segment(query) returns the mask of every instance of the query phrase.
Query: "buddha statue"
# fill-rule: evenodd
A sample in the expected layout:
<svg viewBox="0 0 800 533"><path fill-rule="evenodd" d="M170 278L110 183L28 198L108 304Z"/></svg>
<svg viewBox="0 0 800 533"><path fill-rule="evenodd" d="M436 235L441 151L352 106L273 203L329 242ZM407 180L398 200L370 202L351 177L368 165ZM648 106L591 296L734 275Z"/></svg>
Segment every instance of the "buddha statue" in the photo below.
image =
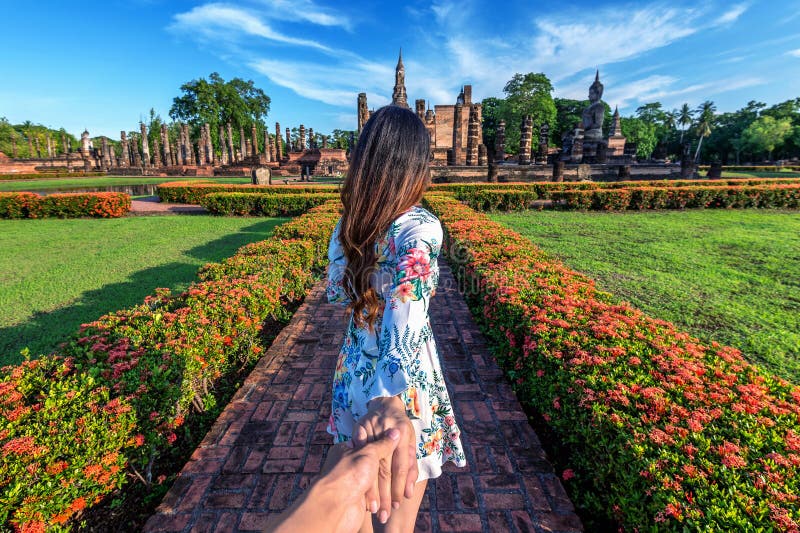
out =
<svg viewBox="0 0 800 533"><path fill-rule="evenodd" d="M582 123L584 131L584 139L587 141L601 141L603 137L602 128L605 112L605 107L601 100L603 93L604 86L599 79L599 71L598 69L594 83L590 86L589 93L589 99L591 103L582 113Z"/></svg>

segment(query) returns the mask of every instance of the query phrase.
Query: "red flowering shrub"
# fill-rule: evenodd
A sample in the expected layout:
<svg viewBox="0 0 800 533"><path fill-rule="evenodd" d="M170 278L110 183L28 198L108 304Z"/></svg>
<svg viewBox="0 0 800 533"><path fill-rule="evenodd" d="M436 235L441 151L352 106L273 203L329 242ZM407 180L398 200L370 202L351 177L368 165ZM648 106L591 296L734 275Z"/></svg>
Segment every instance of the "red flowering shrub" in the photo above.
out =
<svg viewBox="0 0 800 533"><path fill-rule="evenodd" d="M44 196L27 192L0 193L0 218L42 218L47 217L68 218L89 217L114 218L123 216L130 210L131 200L129 195L122 193L79 193L55 194Z"/></svg>
<svg viewBox="0 0 800 533"><path fill-rule="evenodd" d="M611 189L553 191L551 195L556 207L563 209L585 209L619 211L629 209L672 209L695 208L795 208L800 207L800 184L780 184L776 185L660 187L638 187Z"/></svg>
<svg viewBox="0 0 800 533"><path fill-rule="evenodd" d="M305 212L310 208L338 198L339 194L311 193L288 194L224 192L206 194L200 201L201 205L213 214L222 215L286 216L295 215Z"/></svg>
<svg viewBox="0 0 800 533"><path fill-rule="evenodd" d="M139 306L107 315L82 327L80 332L55 354L15 367L0 369L0 522L22 530L63 523L84 506L90 506L133 477L150 484L153 466L179 438L179 428L186 423L197 433L200 419L212 421L222 409L219 386L225 378L237 375L260 358L263 350L260 335L265 321L286 321L290 316L289 304L303 297L314 281L315 268L326 259L316 251L325 250L336 221L330 214L331 206L321 206L290 222L297 227L315 228L309 235L322 240L276 237L240 248L237 254L219 264L206 264L200 271L200 280L178 295L159 288Z"/></svg>
<svg viewBox="0 0 800 533"><path fill-rule="evenodd" d="M451 198L430 195L424 199L444 224L446 249L455 273L466 289L465 297L494 345L496 356L514 385L520 400L545 420L562 450L570 451L563 477L569 477L572 500L588 515L614 521L631 531L798 531L800 517L800 389L747 363L736 349L712 343L708 346L664 321L653 319L596 289L592 281L555 261L525 238Z"/></svg>
<svg viewBox="0 0 800 533"><path fill-rule="evenodd" d="M196 181L182 182L173 182L163 183L157 186L157 193L162 202L194 204L199 205L206 194L225 192L280 194L319 193L333 193L338 191L337 187L332 185L274 185L220 184L209 182L200 182Z"/></svg>

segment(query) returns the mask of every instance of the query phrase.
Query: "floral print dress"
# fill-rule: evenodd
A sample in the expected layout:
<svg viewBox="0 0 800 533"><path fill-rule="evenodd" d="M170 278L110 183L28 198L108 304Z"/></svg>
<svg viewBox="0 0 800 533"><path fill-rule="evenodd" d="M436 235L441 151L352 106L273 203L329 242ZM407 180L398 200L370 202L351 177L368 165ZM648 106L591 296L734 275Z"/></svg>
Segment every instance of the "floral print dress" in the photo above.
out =
<svg viewBox="0 0 800 533"><path fill-rule="evenodd" d="M334 374L332 412L327 429L337 443L351 440L355 422L367 412L367 402L374 398L400 395L417 436L418 481L438 477L445 462L450 461L461 467L466 464L458 428L444 380L435 344L428 313L429 300L438 283L439 273L437 259L441 249L442 229L439 220L423 207L415 206L399 215L376 244L377 268L370 281L385 306L375 322L374 332L355 326L351 315ZM346 263L339 239L340 221L335 227L328 250L329 261L327 295L329 302L347 304L349 300L342 286Z"/></svg>

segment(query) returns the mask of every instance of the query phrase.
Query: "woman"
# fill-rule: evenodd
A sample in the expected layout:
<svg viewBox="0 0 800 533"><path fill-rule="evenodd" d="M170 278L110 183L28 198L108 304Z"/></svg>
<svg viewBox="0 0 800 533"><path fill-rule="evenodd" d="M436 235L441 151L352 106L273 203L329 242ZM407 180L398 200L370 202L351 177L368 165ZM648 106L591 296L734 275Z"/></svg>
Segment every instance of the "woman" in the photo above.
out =
<svg viewBox="0 0 800 533"><path fill-rule="evenodd" d="M437 257L442 245L442 230L439 219L418 204L430 181L428 165L430 142L426 128L414 112L397 106L386 106L373 113L360 134L341 193L343 212L330 241L327 293L329 301L343 303L352 311L334 376L332 412L327 430L337 443L355 439L357 445L380 437L388 428L391 413L401 409L413 422L418 478L409 499L395 498L394 511L386 508L381 487L381 507L375 527L385 522L387 531L412 531L428 479L440 476L443 463L451 460L458 466L466 466L459 431L444 382L428 314L429 301L438 283ZM374 524L370 513L366 513L362 531L371 531Z"/></svg>

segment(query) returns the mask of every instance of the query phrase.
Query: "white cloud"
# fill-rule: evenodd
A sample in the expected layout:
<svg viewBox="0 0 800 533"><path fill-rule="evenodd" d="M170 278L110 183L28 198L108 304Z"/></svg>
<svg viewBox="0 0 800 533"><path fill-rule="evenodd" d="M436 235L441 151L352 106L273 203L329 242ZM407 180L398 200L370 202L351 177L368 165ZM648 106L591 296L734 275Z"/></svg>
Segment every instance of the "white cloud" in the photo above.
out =
<svg viewBox="0 0 800 533"><path fill-rule="evenodd" d="M722 15L716 19L716 23L719 25L729 24L734 22L747 10L749 6L745 3L741 3L733 6L727 11Z"/></svg>
<svg viewBox="0 0 800 533"><path fill-rule="evenodd" d="M787 55L789 55L800 58L800 48L797 49L791 50L787 52L786 51Z"/></svg>
<svg viewBox="0 0 800 533"><path fill-rule="evenodd" d="M332 27L338 26L349 30L352 26L350 19L346 16L340 13L334 12L330 8L318 6L313 0L259 0L259 3L269 8L265 15L267 18L279 20L292 21L302 20L316 25Z"/></svg>

